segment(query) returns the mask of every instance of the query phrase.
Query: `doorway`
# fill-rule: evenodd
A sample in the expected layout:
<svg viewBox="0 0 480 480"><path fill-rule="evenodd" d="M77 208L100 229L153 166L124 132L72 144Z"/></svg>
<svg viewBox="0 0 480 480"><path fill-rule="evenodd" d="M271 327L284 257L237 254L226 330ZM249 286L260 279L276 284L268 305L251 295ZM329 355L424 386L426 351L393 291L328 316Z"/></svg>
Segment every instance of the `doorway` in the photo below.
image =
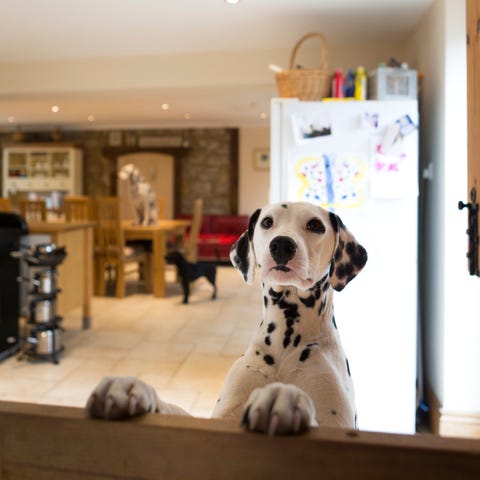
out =
<svg viewBox="0 0 480 480"><path fill-rule="evenodd" d="M126 164L132 163L139 169L140 173L151 186L156 196L164 199L164 208L165 218L173 218L174 208L174 156L157 153L142 152L122 155L117 158L117 172ZM117 178L117 190L118 194L121 199L121 214L123 219L135 219L135 214L130 199L129 185L128 181L124 181Z"/></svg>

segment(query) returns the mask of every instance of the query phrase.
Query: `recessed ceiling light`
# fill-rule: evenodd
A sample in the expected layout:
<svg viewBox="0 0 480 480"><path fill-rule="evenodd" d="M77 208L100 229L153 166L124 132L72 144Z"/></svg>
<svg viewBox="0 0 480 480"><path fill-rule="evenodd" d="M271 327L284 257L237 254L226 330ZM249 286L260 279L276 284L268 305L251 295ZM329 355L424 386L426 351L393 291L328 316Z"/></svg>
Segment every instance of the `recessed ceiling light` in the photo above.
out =
<svg viewBox="0 0 480 480"><path fill-rule="evenodd" d="M161 105L162 110L169 110L170 106L168 103L165 103Z"/></svg>
<svg viewBox="0 0 480 480"><path fill-rule="evenodd" d="M240 0L224 0L225 2L225 3L233 5L236 4L238 4Z"/></svg>
<svg viewBox="0 0 480 480"><path fill-rule="evenodd" d="M58 105L54 105L51 107L51 111L54 113L58 113L60 111L60 107Z"/></svg>
<svg viewBox="0 0 480 480"><path fill-rule="evenodd" d="M13 116L9 116L7 119L8 123L14 123L15 119L15 117Z"/></svg>
<svg viewBox="0 0 480 480"><path fill-rule="evenodd" d="M87 120L90 122L94 122L95 118L93 114L89 114L87 117Z"/></svg>

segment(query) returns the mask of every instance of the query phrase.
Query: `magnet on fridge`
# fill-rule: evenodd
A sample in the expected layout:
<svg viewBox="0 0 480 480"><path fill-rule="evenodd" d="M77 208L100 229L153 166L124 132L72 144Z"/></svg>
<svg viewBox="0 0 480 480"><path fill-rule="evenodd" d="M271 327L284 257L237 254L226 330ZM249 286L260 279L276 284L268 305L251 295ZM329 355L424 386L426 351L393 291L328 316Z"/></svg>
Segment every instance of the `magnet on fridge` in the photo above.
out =
<svg viewBox="0 0 480 480"><path fill-rule="evenodd" d="M406 114L395 122L399 124L400 134L404 137L409 134L413 132L417 128L412 120L408 114Z"/></svg>
<svg viewBox="0 0 480 480"><path fill-rule="evenodd" d="M378 153L384 154L388 154L392 148L398 137L400 132L400 125L397 121L388 127L386 132L382 139L382 140L378 148Z"/></svg>
<svg viewBox="0 0 480 480"><path fill-rule="evenodd" d="M375 129L378 127L379 121L379 114L377 113L367 112L363 112L361 115L360 125L362 129Z"/></svg>

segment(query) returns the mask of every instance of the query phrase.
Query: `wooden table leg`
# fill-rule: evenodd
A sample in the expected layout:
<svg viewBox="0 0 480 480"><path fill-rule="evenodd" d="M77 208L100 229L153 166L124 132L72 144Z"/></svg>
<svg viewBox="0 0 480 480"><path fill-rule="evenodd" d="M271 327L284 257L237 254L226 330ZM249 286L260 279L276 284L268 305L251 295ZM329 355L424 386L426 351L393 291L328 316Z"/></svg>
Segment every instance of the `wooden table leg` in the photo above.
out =
<svg viewBox="0 0 480 480"><path fill-rule="evenodd" d="M152 240L153 260L153 295L156 297L165 297L165 231L156 231L153 236Z"/></svg>
<svg viewBox="0 0 480 480"><path fill-rule="evenodd" d="M83 324L82 322L83 329L88 329L91 325L91 302L93 291L93 228L85 228L84 257L86 263L85 272L85 277L83 307Z"/></svg>

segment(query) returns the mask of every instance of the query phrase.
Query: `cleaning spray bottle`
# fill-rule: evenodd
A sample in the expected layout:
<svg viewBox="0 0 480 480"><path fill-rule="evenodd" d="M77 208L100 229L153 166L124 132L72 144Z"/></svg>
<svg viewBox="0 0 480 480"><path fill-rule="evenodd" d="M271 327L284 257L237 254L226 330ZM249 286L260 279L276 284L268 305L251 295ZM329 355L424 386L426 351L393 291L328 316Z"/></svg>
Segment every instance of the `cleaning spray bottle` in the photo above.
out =
<svg viewBox="0 0 480 480"><path fill-rule="evenodd" d="M333 79L332 86L332 97L337 98L343 98L344 94L344 81L342 71L342 69L338 68L335 72Z"/></svg>
<svg viewBox="0 0 480 480"><path fill-rule="evenodd" d="M356 100L366 100L367 92L367 79L364 68L363 66L358 66L355 75L355 91L354 96Z"/></svg>
<svg viewBox="0 0 480 480"><path fill-rule="evenodd" d="M346 75L344 83L344 97L354 97L355 85L354 86L355 81L355 77L354 73L352 69L348 69L347 75Z"/></svg>

